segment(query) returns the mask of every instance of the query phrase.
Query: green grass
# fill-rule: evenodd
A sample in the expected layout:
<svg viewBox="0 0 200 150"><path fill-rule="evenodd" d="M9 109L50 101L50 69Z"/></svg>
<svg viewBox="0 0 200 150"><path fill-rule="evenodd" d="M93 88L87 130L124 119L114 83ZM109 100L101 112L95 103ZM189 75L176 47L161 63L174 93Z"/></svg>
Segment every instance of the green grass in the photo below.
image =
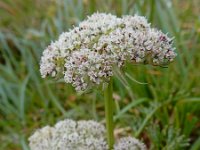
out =
<svg viewBox="0 0 200 150"><path fill-rule="evenodd" d="M144 141L151 150L196 150L200 149L200 82L199 78L200 74L200 55L199 51L200 45L200 18L199 14L200 2L197 0L175 0L171 1L161 0L137 0L133 1L125 0L103 0L99 1L95 0L61 0L57 3L49 0L40 1L24 0L5 0L0 2L0 108L0 149L5 150L16 150L20 149L27 150L27 138L38 128L48 124L53 124L58 120L66 118L81 119L92 119L100 121L104 120L104 103L102 95L100 91L96 91L81 95L76 94L72 87L62 82L58 82L51 79L41 79L39 71L39 63L42 51L51 41L57 39L59 34L67 30L90 14L97 11L102 12L109 12L119 16L127 14L133 15L135 13L146 16L152 26L157 27L175 37L175 45L177 49L178 57L168 68L128 64L124 70L126 74L118 71L114 79L114 93L117 98L115 102L116 106L115 113L116 130L120 129L124 130L118 136L131 135L136 136Z"/></svg>

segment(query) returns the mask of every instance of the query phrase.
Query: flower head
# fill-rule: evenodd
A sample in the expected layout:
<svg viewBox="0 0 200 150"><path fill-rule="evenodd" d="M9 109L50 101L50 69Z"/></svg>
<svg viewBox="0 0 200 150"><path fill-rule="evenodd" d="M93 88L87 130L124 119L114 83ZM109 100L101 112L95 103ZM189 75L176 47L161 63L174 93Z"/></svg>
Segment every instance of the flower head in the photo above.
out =
<svg viewBox="0 0 200 150"><path fill-rule="evenodd" d="M114 15L102 13L95 13L79 24L79 26L72 29L68 32L62 33L57 41L51 43L44 51L41 59L40 70L42 77L45 77L49 75L55 77L62 77L67 83L71 83L77 91L83 91L95 85L100 85L105 82L109 81L110 77L113 76L113 67L123 67L125 62L144 63L159 65L166 65L172 61L176 56L172 43L172 39L162 32L150 27L150 26L145 17L137 16L123 16L122 18L118 18Z"/></svg>
<svg viewBox="0 0 200 150"><path fill-rule="evenodd" d="M143 143L136 139L132 137L126 137L119 139L119 140L114 146L114 150L146 150L146 147Z"/></svg>
<svg viewBox="0 0 200 150"><path fill-rule="evenodd" d="M47 126L43 128L38 130L29 138L30 146L31 150L105 150L107 149L107 145L105 139L105 129L103 125L94 121L79 121L77 122L72 120L66 119L66 120L58 122L54 127L51 127Z"/></svg>

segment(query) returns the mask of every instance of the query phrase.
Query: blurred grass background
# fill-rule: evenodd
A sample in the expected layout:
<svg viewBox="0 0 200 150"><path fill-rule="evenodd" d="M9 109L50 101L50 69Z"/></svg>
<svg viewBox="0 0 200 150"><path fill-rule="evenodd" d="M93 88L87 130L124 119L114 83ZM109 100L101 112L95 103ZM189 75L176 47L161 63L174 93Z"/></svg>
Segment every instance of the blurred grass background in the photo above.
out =
<svg viewBox="0 0 200 150"><path fill-rule="evenodd" d="M87 0L0 0L0 150L28 150L27 142L27 138L38 128L48 124L53 124L57 121L64 118L83 119L94 119L102 122L104 115L104 109L102 96L99 91L82 95L78 95L71 86L64 83L58 83L51 79L41 79L39 71L39 62L43 49L52 41L57 39L60 33L66 31L76 25L87 16L97 11L102 12L108 12L119 16L128 14L131 15L137 14L146 16L152 26L160 28L163 32L168 32L170 36L175 37L175 45L177 49L178 56L174 62L167 68L137 65L137 66L129 64L125 69L128 74L117 73L114 83L114 95L116 107L115 117L116 125L116 136L130 135L135 136L143 140L151 150L200 150L200 38L200 0ZM135 80L147 83L149 84L138 84Z"/></svg>

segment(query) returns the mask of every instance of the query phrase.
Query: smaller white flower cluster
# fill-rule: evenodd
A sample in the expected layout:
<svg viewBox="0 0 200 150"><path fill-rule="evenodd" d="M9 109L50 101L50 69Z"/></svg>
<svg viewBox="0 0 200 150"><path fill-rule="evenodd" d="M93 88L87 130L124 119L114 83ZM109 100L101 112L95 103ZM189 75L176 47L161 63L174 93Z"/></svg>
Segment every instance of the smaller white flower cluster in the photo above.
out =
<svg viewBox="0 0 200 150"><path fill-rule="evenodd" d="M79 26L74 28L68 32L61 34L58 40L50 44L44 51L41 59L40 70L42 77L50 75L54 77L62 77L67 83L71 83L77 91L83 91L90 87L109 81L110 77L113 76L113 67L117 66L122 67L126 61L130 62L151 64L158 65L166 65L172 61L177 56L172 45L172 39L162 32L150 27L150 26L145 17L137 16L123 16L122 18L118 18L114 15L102 13L95 13L79 24Z"/></svg>
<svg viewBox="0 0 200 150"><path fill-rule="evenodd" d="M114 150L146 150L146 146L144 145L145 144L136 139L132 137L126 137L124 138L119 139L119 140L114 146Z"/></svg>
<svg viewBox="0 0 200 150"><path fill-rule="evenodd" d="M42 129L37 130L29 139L29 145L31 150L108 150L107 141L106 143L105 136L105 129L103 125L94 121L76 121L78 122L68 119L66 119L66 120L58 122L54 127L47 126L42 128ZM114 150L146 150L146 146L142 143L136 139L131 137L127 137L125 138L121 138L114 146Z"/></svg>

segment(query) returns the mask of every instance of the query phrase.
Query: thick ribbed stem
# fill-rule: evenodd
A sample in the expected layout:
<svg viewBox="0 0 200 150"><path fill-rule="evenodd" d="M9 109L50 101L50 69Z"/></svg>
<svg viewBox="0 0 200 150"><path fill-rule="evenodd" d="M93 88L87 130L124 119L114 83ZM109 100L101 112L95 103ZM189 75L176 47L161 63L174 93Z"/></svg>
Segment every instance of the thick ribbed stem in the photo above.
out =
<svg viewBox="0 0 200 150"><path fill-rule="evenodd" d="M113 84L112 86L113 82L111 77L110 83L106 86L105 90L104 88L104 92L105 108L105 114L106 120L107 136L107 140L109 148L109 150L112 150L113 149L114 139L114 130L113 115L113 111L114 113L113 107L114 105L112 96L113 92Z"/></svg>

